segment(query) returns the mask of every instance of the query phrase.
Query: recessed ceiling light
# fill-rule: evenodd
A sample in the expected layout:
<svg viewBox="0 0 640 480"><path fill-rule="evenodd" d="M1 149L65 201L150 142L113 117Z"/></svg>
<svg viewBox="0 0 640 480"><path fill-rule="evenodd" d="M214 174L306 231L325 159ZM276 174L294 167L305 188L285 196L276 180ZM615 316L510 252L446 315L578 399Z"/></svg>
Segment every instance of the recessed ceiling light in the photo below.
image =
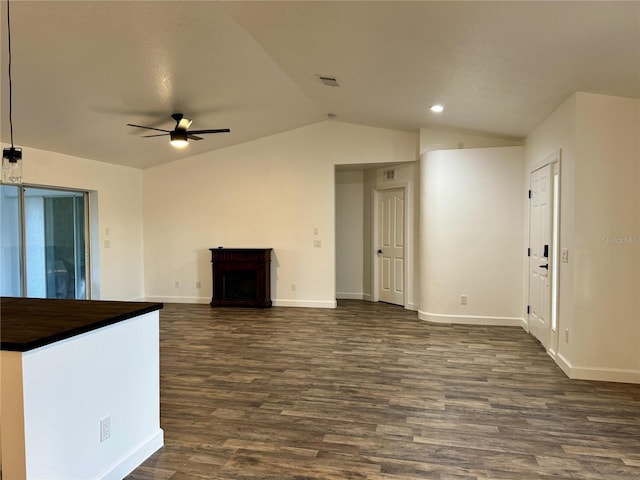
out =
<svg viewBox="0 0 640 480"><path fill-rule="evenodd" d="M430 108L431 112L438 113L440 113L444 111L444 107L443 106L439 104L437 104L430 106Z"/></svg>

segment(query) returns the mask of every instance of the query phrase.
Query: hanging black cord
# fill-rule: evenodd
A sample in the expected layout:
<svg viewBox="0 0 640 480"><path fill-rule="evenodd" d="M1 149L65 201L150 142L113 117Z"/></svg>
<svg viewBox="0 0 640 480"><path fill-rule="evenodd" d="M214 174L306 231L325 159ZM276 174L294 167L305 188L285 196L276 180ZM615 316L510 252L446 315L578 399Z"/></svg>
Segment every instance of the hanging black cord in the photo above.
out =
<svg viewBox="0 0 640 480"><path fill-rule="evenodd" d="M14 148L13 135L12 110L12 80L11 69L12 61L11 38L10 9L10 0L7 0L7 20L8 42L8 68L9 90L9 119L10 129L11 147Z"/></svg>

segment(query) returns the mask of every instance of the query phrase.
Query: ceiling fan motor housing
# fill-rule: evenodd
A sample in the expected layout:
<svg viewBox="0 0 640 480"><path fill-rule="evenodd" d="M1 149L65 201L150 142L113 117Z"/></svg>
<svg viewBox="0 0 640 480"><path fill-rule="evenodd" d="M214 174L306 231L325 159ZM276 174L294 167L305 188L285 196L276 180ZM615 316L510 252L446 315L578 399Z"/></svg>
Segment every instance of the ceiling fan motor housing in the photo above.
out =
<svg viewBox="0 0 640 480"><path fill-rule="evenodd" d="M176 128L176 129L170 132L170 138L172 142L177 141L182 141L187 142L187 131L185 130Z"/></svg>

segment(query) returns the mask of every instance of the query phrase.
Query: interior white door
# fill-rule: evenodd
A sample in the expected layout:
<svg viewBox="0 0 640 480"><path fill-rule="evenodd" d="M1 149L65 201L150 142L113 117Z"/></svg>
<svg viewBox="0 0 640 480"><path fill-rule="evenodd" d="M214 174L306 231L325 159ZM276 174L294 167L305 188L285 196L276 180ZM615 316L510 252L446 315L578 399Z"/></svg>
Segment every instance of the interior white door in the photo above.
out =
<svg viewBox="0 0 640 480"><path fill-rule="evenodd" d="M404 189L381 190L379 197L378 259L379 265L378 300L385 302L404 306L405 237L405 206Z"/></svg>
<svg viewBox="0 0 640 480"><path fill-rule="evenodd" d="M531 334L538 339L546 349L548 345L550 333L551 280L550 275L551 228L552 216L552 196L551 192L552 180L550 164L530 173L530 231L529 246L530 250L529 265L529 329Z"/></svg>

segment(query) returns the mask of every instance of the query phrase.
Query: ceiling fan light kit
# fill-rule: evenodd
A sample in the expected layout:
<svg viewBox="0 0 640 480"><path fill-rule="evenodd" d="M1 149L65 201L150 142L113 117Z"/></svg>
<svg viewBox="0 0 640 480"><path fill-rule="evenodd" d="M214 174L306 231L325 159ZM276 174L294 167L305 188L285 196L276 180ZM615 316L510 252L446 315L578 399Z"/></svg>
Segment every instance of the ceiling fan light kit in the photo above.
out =
<svg viewBox="0 0 640 480"><path fill-rule="evenodd" d="M188 140L202 140L202 138L195 135L219 133L229 133L231 129L212 129L196 130L190 131L188 130L193 121L185 118L182 113L175 113L170 116L175 120L177 126L172 130L168 130L152 127L133 124L127 124L128 126L150 130L158 131L164 133L149 135L144 135L145 138L169 135L171 145L177 148L183 148L188 145Z"/></svg>
<svg viewBox="0 0 640 480"><path fill-rule="evenodd" d="M187 136L187 131L185 130L177 129L170 132L170 144L174 147L178 148L182 148L186 147L188 143Z"/></svg>

